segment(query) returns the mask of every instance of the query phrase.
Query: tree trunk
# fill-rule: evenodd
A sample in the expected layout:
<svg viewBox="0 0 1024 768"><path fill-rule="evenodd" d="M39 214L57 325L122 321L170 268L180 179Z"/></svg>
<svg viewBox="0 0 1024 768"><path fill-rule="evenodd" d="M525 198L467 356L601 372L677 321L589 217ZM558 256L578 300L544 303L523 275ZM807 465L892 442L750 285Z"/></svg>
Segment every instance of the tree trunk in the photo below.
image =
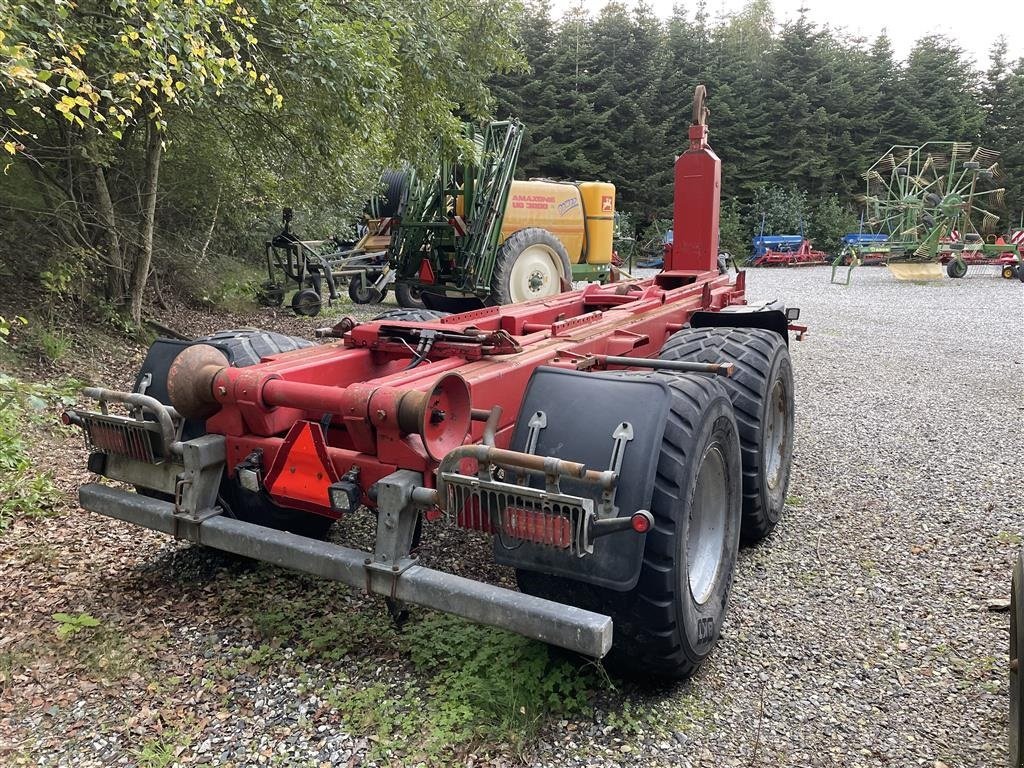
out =
<svg viewBox="0 0 1024 768"><path fill-rule="evenodd" d="M137 327L141 324L141 314L144 293L152 261L154 227L160 162L162 151L162 136L153 123L148 123L145 158L145 171L141 199L141 213L139 227L140 250L132 271L130 290L130 308L131 318Z"/></svg>
<svg viewBox="0 0 1024 768"><path fill-rule="evenodd" d="M100 228L100 246L103 257L106 276L105 285L105 298L116 306L122 305L126 286L124 260L121 252L114 208L103 167L96 163L91 163L96 200L97 222Z"/></svg>

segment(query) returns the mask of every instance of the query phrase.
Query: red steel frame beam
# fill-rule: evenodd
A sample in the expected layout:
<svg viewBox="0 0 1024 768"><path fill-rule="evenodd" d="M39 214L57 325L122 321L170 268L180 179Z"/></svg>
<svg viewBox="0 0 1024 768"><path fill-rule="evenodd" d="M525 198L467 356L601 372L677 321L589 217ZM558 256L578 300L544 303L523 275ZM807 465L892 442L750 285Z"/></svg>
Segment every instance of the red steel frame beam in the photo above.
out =
<svg viewBox="0 0 1024 768"><path fill-rule="evenodd" d="M337 476L357 465L363 490L398 468L423 472L429 486L438 462L429 455L418 435L404 433L399 426L398 402L409 391L429 392L444 374L454 372L466 380L474 409L503 408L496 441L500 448L508 445L525 388L534 369L544 364L576 369L587 354L655 357L666 339L688 321L693 312L745 303L743 274L733 283L716 271L703 273L688 285L666 290L652 280L600 287L595 285L543 301L491 308L445 318L440 323L400 323L380 321L358 325L341 341L275 356L254 367L222 369L214 381L214 393L223 408L207 422L207 431L226 435L228 472L256 449L262 450L264 466L272 465L289 428L299 420L330 421L325 433L328 456ZM387 328L430 329L451 332L505 330L522 349L512 354L432 358L408 371L411 350L396 351ZM470 439L479 442L484 426L474 421ZM334 515L324 502L323 514Z"/></svg>

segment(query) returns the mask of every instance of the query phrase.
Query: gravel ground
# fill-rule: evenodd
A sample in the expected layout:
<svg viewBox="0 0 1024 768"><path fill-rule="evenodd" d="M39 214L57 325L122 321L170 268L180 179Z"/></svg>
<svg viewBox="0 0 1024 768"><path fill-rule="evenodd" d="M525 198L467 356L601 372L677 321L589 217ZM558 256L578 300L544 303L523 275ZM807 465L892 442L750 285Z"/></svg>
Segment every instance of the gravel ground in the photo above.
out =
<svg viewBox="0 0 1024 768"><path fill-rule="evenodd" d="M656 691L589 682L587 713L541 719L526 745L476 740L436 753L425 748L416 727L443 687L417 659L416 629L397 635L378 604L346 589L189 547L75 510L71 493L84 478L82 445L72 437L41 435L37 447L40 466L58 467L69 501L61 515L18 523L0 537L0 763L12 765L407 765L416 764L586 766L999 766L1006 762L1008 614L989 610L989 600L1005 598L1022 531L1019 467L1010 463L1024 453L1022 422L1024 285L983 274L929 284L898 283L883 269L859 269L850 287L829 286L827 268L748 272L749 299L782 298L801 309L811 334L793 346L797 402L796 456L787 512L775 533L759 546L743 550L723 639L704 668L690 683ZM425 554L434 564L508 584L510 575L485 564L477 539L449 530ZM179 309L158 319L194 334L229 325L259 324L299 333L322 323L264 311L227 319ZM119 382L129 379L139 351L106 351L87 362ZM50 615L57 611L95 616L102 624L60 640ZM351 518L333 535L366 541L369 521ZM383 720L413 724L397 740L381 727ZM372 697L379 719L359 720Z"/></svg>

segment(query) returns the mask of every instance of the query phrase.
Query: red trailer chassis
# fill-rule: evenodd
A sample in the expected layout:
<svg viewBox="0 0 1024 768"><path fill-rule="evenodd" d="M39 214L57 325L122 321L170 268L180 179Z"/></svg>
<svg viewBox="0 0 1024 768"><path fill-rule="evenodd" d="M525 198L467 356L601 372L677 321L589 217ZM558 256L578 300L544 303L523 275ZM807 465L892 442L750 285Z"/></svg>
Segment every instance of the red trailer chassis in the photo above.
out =
<svg viewBox="0 0 1024 768"><path fill-rule="evenodd" d="M146 496L94 482L79 489L84 508L203 544L317 574L393 599L434 607L594 656L603 657L611 648L612 628L609 616L422 567L413 552L420 525L445 515L455 525L493 532L500 529L517 540L587 557L598 538L614 533L642 538L655 522L644 508L619 515L615 505L628 430L615 434L609 469L588 469L576 461L508 449L514 429L529 417L521 412L525 392L537 370L594 371L655 368L730 376L731 364L657 361L665 340L685 326L758 326L786 336L790 314L775 307L744 311L745 273L733 281L717 272L720 163L708 145L703 98L697 98L688 150L676 162L675 243L663 272L648 280L596 286L525 304L491 307L426 322L344 320L321 334L335 340L313 348L269 356L249 367L232 367L220 349L197 343L178 353L165 376L170 405L146 394L90 389L85 392L102 403L102 413L69 410L65 420L83 427L91 451L90 468L106 476L157 491ZM259 526L228 515L219 489L224 479L265 495L281 508L332 520L365 504L378 512L375 551L365 552ZM206 418L204 434L185 440L186 424ZM108 403L123 403L131 412L127 417L108 413ZM541 487L516 482L516 475L545 478ZM561 480L588 491L562 492ZM698 640L713 643L717 627Z"/></svg>

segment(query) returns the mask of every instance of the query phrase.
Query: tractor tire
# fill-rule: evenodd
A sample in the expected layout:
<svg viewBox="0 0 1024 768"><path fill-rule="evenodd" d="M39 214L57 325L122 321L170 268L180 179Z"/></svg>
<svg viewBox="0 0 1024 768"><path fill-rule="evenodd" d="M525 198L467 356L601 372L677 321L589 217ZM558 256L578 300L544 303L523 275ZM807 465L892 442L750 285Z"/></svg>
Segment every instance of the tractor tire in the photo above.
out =
<svg viewBox="0 0 1024 768"><path fill-rule="evenodd" d="M436 322L442 318L450 315L452 313L425 309L403 308L387 310L373 318L374 321L381 320L387 320L403 322Z"/></svg>
<svg viewBox="0 0 1024 768"><path fill-rule="evenodd" d="M556 295L562 292L564 286L571 286L572 272L567 252L560 240L547 230L534 227L518 230L507 238L498 250L491 280L491 302L495 304L512 304Z"/></svg>
<svg viewBox="0 0 1024 768"><path fill-rule="evenodd" d="M220 331L213 334L195 339L194 342L209 344L218 348L225 352L233 367L247 367L259 363L262 358L303 348L315 346L313 342L305 339L253 328L244 328Z"/></svg>
<svg viewBox="0 0 1024 768"><path fill-rule="evenodd" d="M363 305L376 303L380 303L384 298L386 294L386 289L382 292L371 284L367 284L365 287L359 278L352 278L349 283L348 292L351 301L358 305Z"/></svg>
<svg viewBox="0 0 1024 768"><path fill-rule="evenodd" d="M303 288L294 294L291 301L292 310L298 315L311 317L319 314L322 302L320 294L315 290L311 288Z"/></svg>
<svg viewBox="0 0 1024 768"><path fill-rule="evenodd" d="M947 263L946 268L947 275L951 278L958 279L963 278L967 272L967 264L959 259L953 259Z"/></svg>
<svg viewBox="0 0 1024 768"><path fill-rule="evenodd" d="M1017 265L1016 269L1017 271L1017 276L1021 282L1024 282L1024 263L1022 263Z"/></svg>
<svg viewBox="0 0 1024 768"><path fill-rule="evenodd" d="M523 592L610 615L614 623L614 644L607 660L609 667L626 675L649 680L684 679L693 675L715 646L725 618L738 554L741 516L742 476L739 438L730 398L719 381L705 375L625 374L657 377L666 381L674 393L658 456L654 490L648 506L656 521L646 537L640 576L632 590L621 592L541 573L517 569L517 581Z"/></svg>
<svg viewBox="0 0 1024 768"><path fill-rule="evenodd" d="M229 509L225 512L236 519L273 529L285 531L309 538L321 539L325 537L334 523L334 519L313 513L281 507L272 501L265 491L254 492L244 489L234 480L229 479L225 476L222 480L220 491L221 500L227 503Z"/></svg>
<svg viewBox="0 0 1024 768"><path fill-rule="evenodd" d="M1022 701L1020 654L1024 646L1024 552L1019 552L1012 572L1009 644L1009 691L1010 695L1009 710L1009 765L1015 768L1024 767L1024 709Z"/></svg>
<svg viewBox="0 0 1024 768"><path fill-rule="evenodd" d="M411 283L404 281L396 282L395 289L395 297L400 307L414 309L424 309L425 305L422 299L420 287Z"/></svg>
<svg viewBox="0 0 1024 768"><path fill-rule="evenodd" d="M792 465L794 422L793 372L788 348L783 338L775 331L747 328L688 328L673 334L662 347L659 357L664 360L699 362L731 362L736 367L733 376L718 379L732 399L741 440L743 469L743 509L742 540L748 544L755 543L767 537L777 525L783 511Z"/></svg>
<svg viewBox="0 0 1024 768"><path fill-rule="evenodd" d="M1012 279L1017 276L1015 266L1008 264L1003 266L1001 270L1001 274L1002 278L1007 279Z"/></svg>

